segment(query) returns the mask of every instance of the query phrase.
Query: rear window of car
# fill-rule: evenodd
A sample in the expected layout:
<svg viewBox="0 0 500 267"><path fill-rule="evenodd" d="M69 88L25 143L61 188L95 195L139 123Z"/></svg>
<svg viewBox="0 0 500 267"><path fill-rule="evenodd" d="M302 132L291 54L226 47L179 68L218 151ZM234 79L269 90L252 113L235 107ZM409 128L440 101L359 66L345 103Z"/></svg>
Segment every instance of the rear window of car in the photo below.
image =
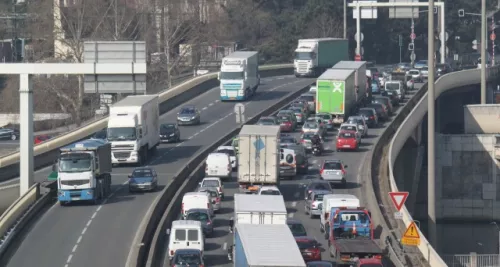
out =
<svg viewBox="0 0 500 267"><path fill-rule="evenodd" d="M334 170L338 170L342 169L342 166L340 162L326 162L323 167L325 168L323 169Z"/></svg>
<svg viewBox="0 0 500 267"><path fill-rule="evenodd" d="M218 181L216 180L205 180L205 182L204 180L202 184L203 186L204 187L218 187L220 186Z"/></svg>
<svg viewBox="0 0 500 267"><path fill-rule="evenodd" d="M307 249L314 248L316 244L316 242L308 240L303 240L305 241L299 240L301 241L297 241L297 246L298 244L299 249Z"/></svg>
<svg viewBox="0 0 500 267"><path fill-rule="evenodd" d="M198 230L188 230L188 241L198 241Z"/></svg>
<svg viewBox="0 0 500 267"><path fill-rule="evenodd" d="M308 129L314 129L318 128L318 124L314 123L306 123L304 127Z"/></svg>
<svg viewBox="0 0 500 267"><path fill-rule="evenodd" d="M179 229L175 231L175 240L178 241L185 241L186 239L186 230L182 229Z"/></svg>
<svg viewBox="0 0 500 267"><path fill-rule="evenodd" d="M364 115L370 116L373 115L373 112L369 110L361 110L360 109L359 114Z"/></svg>
<svg viewBox="0 0 500 267"><path fill-rule="evenodd" d="M328 114L319 114L315 116L318 117L322 119L327 120L331 119L332 115Z"/></svg>
<svg viewBox="0 0 500 267"><path fill-rule="evenodd" d="M275 121L271 119L261 119L260 118L259 123L264 124L268 124L270 125L275 123Z"/></svg>
<svg viewBox="0 0 500 267"><path fill-rule="evenodd" d="M419 71L413 70L415 71L409 71L409 74L415 75L419 74Z"/></svg>
<svg viewBox="0 0 500 267"><path fill-rule="evenodd" d="M235 156L235 154L234 150L228 149L221 149L216 152L228 154L230 156Z"/></svg>
<svg viewBox="0 0 500 267"><path fill-rule="evenodd" d="M209 218L207 213L201 212L190 212L192 213L188 213L187 217L186 215L186 220L190 220L201 221L203 222L208 221Z"/></svg>
<svg viewBox="0 0 500 267"><path fill-rule="evenodd" d="M343 132L345 133L340 133L340 137L346 139L351 139L355 138L355 135L352 133L347 133Z"/></svg>
<svg viewBox="0 0 500 267"><path fill-rule="evenodd" d="M302 99L306 101L314 101L314 96L310 95L304 95L300 96L300 99Z"/></svg>

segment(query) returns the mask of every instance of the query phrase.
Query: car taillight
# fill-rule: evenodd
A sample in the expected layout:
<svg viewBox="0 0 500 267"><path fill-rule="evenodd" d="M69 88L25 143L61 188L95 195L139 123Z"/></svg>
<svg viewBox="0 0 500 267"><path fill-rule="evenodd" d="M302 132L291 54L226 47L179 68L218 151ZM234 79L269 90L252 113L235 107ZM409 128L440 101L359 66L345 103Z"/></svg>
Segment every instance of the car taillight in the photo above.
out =
<svg viewBox="0 0 500 267"><path fill-rule="evenodd" d="M411 83L415 83L414 82L413 78L412 80L410 80Z"/></svg>
<svg viewBox="0 0 500 267"><path fill-rule="evenodd" d="M170 255L173 256L174 255L174 251L172 250L170 250Z"/></svg>
<svg viewBox="0 0 500 267"><path fill-rule="evenodd" d="M334 122L332 120L328 120L328 123L331 124Z"/></svg>
<svg viewBox="0 0 500 267"><path fill-rule="evenodd" d="M220 203L220 197L217 197L216 199L216 203Z"/></svg>
<svg viewBox="0 0 500 267"><path fill-rule="evenodd" d="M299 141L302 143L306 143L306 141L304 140Z"/></svg>
<svg viewBox="0 0 500 267"><path fill-rule="evenodd" d="M319 173L322 175L324 171L323 167L322 169L320 169Z"/></svg>
<svg viewBox="0 0 500 267"><path fill-rule="evenodd" d="M206 223L207 225L211 225L211 221L207 221Z"/></svg>
<svg viewBox="0 0 500 267"><path fill-rule="evenodd" d="M184 203L182 203L181 206L181 214L184 214Z"/></svg>
<svg viewBox="0 0 500 267"><path fill-rule="evenodd" d="M289 126L293 123L286 121L288 122L285 122L286 125Z"/></svg>
<svg viewBox="0 0 500 267"><path fill-rule="evenodd" d="M310 194L312 191L313 190L308 190L308 194Z"/></svg>
<svg viewBox="0 0 500 267"><path fill-rule="evenodd" d="M378 259L382 259L382 256L380 255L375 255L374 258Z"/></svg>
<svg viewBox="0 0 500 267"><path fill-rule="evenodd" d="M314 202L312 205L312 208L316 208L316 204Z"/></svg>
<svg viewBox="0 0 500 267"><path fill-rule="evenodd" d="M297 117L302 117L302 114L297 114Z"/></svg>
<svg viewBox="0 0 500 267"><path fill-rule="evenodd" d="M374 116L370 116L370 119L375 119L375 117Z"/></svg>
<svg viewBox="0 0 500 267"><path fill-rule="evenodd" d="M346 173L346 172L343 168L342 170L342 174L345 175Z"/></svg>

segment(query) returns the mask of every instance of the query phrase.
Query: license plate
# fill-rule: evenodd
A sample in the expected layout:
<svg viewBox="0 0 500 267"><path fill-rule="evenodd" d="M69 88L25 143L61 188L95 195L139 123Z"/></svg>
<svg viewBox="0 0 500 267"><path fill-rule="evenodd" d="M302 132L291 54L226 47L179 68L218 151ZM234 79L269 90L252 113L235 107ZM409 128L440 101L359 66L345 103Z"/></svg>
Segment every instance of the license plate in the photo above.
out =
<svg viewBox="0 0 500 267"><path fill-rule="evenodd" d="M350 147L350 145L343 145L343 147Z"/></svg>
<svg viewBox="0 0 500 267"><path fill-rule="evenodd" d="M282 170L281 169L280 173L284 173L286 171Z"/></svg>
<svg viewBox="0 0 500 267"><path fill-rule="evenodd" d="M76 200L74 201L81 199L78 197L72 197L71 200Z"/></svg>
<svg viewBox="0 0 500 267"><path fill-rule="evenodd" d="M210 174L217 174L217 171L213 170L212 171L211 169Z"/></svg>

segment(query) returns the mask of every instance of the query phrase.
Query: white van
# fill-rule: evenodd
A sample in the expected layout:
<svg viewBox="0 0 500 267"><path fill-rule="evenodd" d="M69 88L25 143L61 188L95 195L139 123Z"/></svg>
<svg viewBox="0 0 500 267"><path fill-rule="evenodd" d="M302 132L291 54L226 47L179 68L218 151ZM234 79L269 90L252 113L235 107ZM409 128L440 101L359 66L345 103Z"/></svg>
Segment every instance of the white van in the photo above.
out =
<svg viewBox="0 0 500 267"><path fill-rule="evenodd" d="M197 221L189 220L177 220L172 222L171 229L167 229L167 235L169 235L168 251L168 255L171 260L178 249L195 249L200 250L203 254L204 250L204 239L202 227L201 222Z"/></svg>
<svg viewBox="0 0 500 267"><path fill-rule="evenodd" d="M205 172L206 176L213 176L227 178L231 178L232 172L232 166L231 162L230 157L228 154L224 153L210 153L207 158Z"/></svg>
<svg viewBox="0 0 500 267"><path fill-rule="evenodd" d="M185 193L182 200L181 213L182 216L185 216L188 210L193 209L208 209L210 213L211 216L214 216L214 210L213 206L211 202L211 198L210 193L205 191L206 192L191 192Z"/></svg>
<svg viewBox="0 0 500 267"><path fill-rule="evenodd" d="M327 229L329 229L328 225L329 221L330 212L332 208L345 207L352 208L356 208L360 207L360 200L356 196L348 194L328 194L323 196L323 201L321 205L320 227L320 231L323 232Z"/></svg>

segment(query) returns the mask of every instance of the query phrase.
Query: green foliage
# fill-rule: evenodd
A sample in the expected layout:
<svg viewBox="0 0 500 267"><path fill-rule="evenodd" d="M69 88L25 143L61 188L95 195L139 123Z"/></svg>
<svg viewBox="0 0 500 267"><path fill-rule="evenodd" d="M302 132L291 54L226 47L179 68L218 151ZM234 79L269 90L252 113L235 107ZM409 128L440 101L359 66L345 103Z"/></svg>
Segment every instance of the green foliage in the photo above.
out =
<svg viewBox="0 0 500 267"><path fill-rule="evenodd" d="M263 60L267 62L290 62L297 40L302 38L343 37L343 0L233 0L225 9L229 17L232 30L232 38L243 43L250 49L257 49L261 51ZM383 63L399 62L399 43L398 36L402 35L403 39L402 56L404 61L409 61L410 53L407 48L410 41L411 19L388 19L388 9L379 8L377 20L362 20L362 31L364 35L363 45L366 59ZM480 1L460 0L445 0L446 24L446 29L450 37L447 43L451 53L470 52L470 42L475 39L476 30L479 21L478 17L470 16L463 18L458 18L458 10L463 9L471 13L480 13ZM419 19L415 19L415 32L417 36L415 43L417 58L422 59L427 58L427 13L420 13ZM348 9L347 14L347 31L353 53L356 45L354 39L356 22L352 17L352 9ZM493 1L489 1L488 10L495 10ZM460 36L460 40L456 40L455 36ZM435 16L436 26L438 22Z"/></svg>

